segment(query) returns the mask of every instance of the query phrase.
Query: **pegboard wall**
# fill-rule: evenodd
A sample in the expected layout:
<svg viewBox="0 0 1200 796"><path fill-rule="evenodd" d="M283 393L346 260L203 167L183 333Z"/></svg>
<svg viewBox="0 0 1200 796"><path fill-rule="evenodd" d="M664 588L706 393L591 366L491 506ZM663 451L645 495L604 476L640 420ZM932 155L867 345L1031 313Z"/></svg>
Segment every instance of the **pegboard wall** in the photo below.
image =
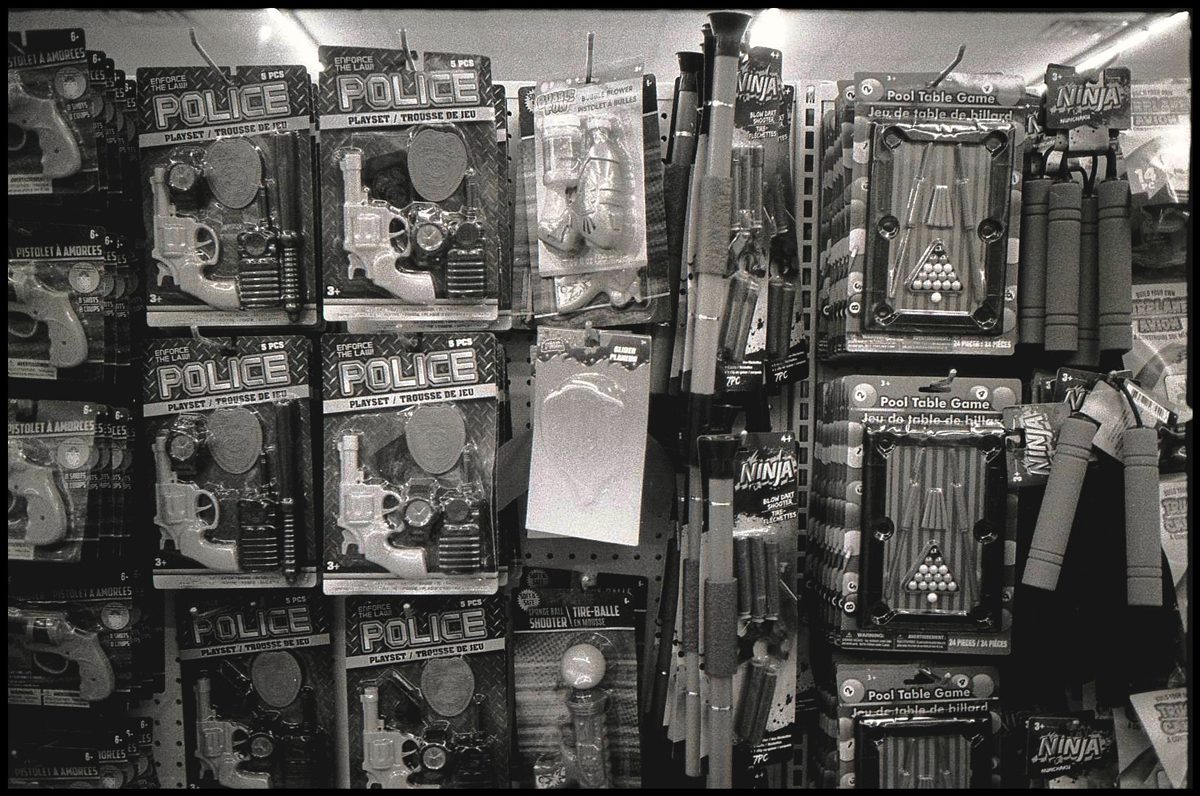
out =
<svg viewBox="0 0 1200 796"><path fill-rule="evenodd" d="M648 582L646 614L648 639L655 638L666 543L672 533L667 516L644 517L643 543L636 548L572 540L538 540L524 545L526 564L598 572L613 571L645 577ZM793 131L794 172L796 176L795 230L798 237L800 303L805 332L811 337L814 327L816 238L815 223L818 186L820 116L815 104L833 85L825 81L803 81L797 85L797 103ZM186 788L186 761L174 594L165 591L166 690L133 709L133 715L152 717L155 730L155 763L163 789ZM769 399L772 428L795 430L799 447L801 506L799 528L806 527L807 490L810 482L812 425L813 421L811 379L786 388ZM515 330L503 334L508 378L507 400L513 435L531 429L533 376L530 349L535 333L529 330ZM772 787L802 787L804 750L797 744L792 761L768 772L766 784ZM512 151L520 145L516 127L518 88L529 83L522 81L500 81L507 93L510 184L515 175ZM658 81L660 122L663 143L670 124L672 80ZM793 592L800 594L800 582L792 582ZM797 561L794 572L802 572L802 561ZM340 655L341 645L335 646L335 655ZM803 533L799 553L803 557Z"/></svg>

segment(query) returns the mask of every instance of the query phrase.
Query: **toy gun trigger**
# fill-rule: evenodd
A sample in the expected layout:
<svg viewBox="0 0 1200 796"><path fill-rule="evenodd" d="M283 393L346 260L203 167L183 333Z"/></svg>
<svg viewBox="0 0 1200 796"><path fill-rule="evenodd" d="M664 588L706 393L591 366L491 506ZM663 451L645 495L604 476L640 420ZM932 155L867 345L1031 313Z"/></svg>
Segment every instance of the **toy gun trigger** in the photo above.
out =
<svg viewBox="0 0 1200 796"><path fill-rule="evenodd" d="M407 259L412 257L412 238L408 219L404 212L394 210L391 206L386 205L391 213L389 219L388 239L393 249L399 252L400 256ZM399 221L399 228L392 232L392 225Z"/></svg>
<svg viewBox="0 0 1200 796"><path fill-rule="evenodd" d="M194 250L199 263L203 268L215 264L219 261L220 249L220 240L215 230L210 226L201 222L195 222Z"/></svg>
<svg viewBox="0 0 1200 796"><path fill-rule="evenodd" d="M216 528L219 523L219 505L216 496L208 490L198 489L195 494L195 516L204 523L201 527L202 530L210 530ZM205 519L201 516L207 512L211 512L211 519Z"/></svg>

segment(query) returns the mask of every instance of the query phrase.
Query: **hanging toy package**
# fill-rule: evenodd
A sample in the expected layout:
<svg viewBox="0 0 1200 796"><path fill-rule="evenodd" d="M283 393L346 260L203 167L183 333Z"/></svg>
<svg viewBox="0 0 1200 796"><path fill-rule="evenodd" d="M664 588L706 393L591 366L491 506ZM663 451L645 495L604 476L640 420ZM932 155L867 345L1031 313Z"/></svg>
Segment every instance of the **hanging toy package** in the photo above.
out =
<svg viewBox="0 0 1200 796"><path fill-rule="evenodd" d="M345 600L345 679L348 736L343 745L349 755L349 782L342 787L377 789L434 788L500 788L509 786L509 699L506 648L507 622L504 598L498 597L364 597Z"/></svg>
<svg viewBox="0 0 1200 796"><path fill-rule="evenodd" d="M335 725L335 698L329 600L309 590L258 594L181 593L177 621L188 785L192 788L281 789L333 787L333 732Z"/></svg>
<svg viewBox="0 0 1200 796"><path fill-rule="evenodd" d="M144 418L154 466L154 521L160 535L154 578L158 588L227 588L304 587L316 585L316 528L313 522L310 394L309 375L310 342L303 337L163 338L150 343L146 361Z"/></svg>
<svg viewBox="0 0 1200 796"><path fill-rule="evenodd" d="M312 103L308 71L299 65L231 67L150 67L137 70L140 109L138 125L145 229L150 251L147 259L148 321L149 326L250 326L311 325L317 321L312 172Z"/></svg>
<svg viewBox="0 0 1200 796"><path fill-rule="evenodd" d="M638 545L641 516L641 499L650 385L650 341L647 336L605 331L561 329L540 326L537 345L530 354L535 366L533 438L526 526L532 533L574 537L624 545Z"/></svg>
<svg viewBox="0 0 1200 796"><path fill-rule="evenodd" d="M966 789L997 787L1000 782L999 760L1000 722L997 672L994 668L968 665L938 666L922 662L898 663L842 663L836 665L837 719L829 724L837 731L837 785L841 788L868 789Z"/></svg>
<svg viewBox="0 0 1200 796"><path fill-rule="evenodd" d="M515 593L513 615L513 650L516 754L514 777L521 787L544 789L577 788L638 788L641 784L640 738L638 720L638 675L633 598L627 592L592 589L582 591L550 588L524 588Z"/></svg>
<svg viewBox="0 0 1200 796"><path fill-rule="evenodd" d="M493 334L327 335L323 338L325 507L324 588L327 594L492 594L498 585L493 494L493 474L498 428L497 384L500 352Z"/></svg>
<svg viewBox="0 0 1200 796"><path fill-rule="evenodd" d="M849 219L844 336L833 345L847 352L906 352L1011 355L1016 339L1017 256L1020 213L1020 153L1025 132L1024 82L1019 78L996 74L976 75L952 72L938 84L932 74L859 73L855 76Z"/></svg>
<svg viewBox="0 0 1200 796"><path fill-rule="evenodd" d="M20 33L10 32L8 62L8 195L39 195L92 192L97 189L99 165L91 108L104 102L99 87L91 84L84 31L80 29L54 29L25 32L23 39Z"/></svg>
<svg viewBox="0 0 1200 796"><path fill-rule="evenodd" d="M610 74L600 83L575 79L542 81L535 87L520 90L520 136L534 156L523 161L534 169L535 194L528 218L535 315L581 325L588 321L598 326L662 321L669 316L665 216L662 194L662 173L655 80L638 67Z"/></svg>
<svg viewBox="0 0 1200 796"><path fill-rule="evenodd" d="M427 52L422 69L417 69L411 54L402 51L325 45L319 49L323 67L317 92L321 139L321 180L325 319L340 321L382 321L426 327L432 322L461 327L488 328L497 322L500 287L500 231L504 223L490 59L480 56L444 56Z"/></svg>

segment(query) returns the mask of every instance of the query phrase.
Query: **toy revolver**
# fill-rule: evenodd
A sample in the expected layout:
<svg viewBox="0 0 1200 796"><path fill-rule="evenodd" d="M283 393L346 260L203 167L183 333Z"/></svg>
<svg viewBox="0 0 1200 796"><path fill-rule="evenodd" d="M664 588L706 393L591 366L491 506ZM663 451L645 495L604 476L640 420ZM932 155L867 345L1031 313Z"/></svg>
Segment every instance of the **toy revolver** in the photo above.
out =
<svg viewBox="0 0 1200 796"><path fill-rule="evenodd" d="M161 285L164 278L169 276L182 292L199 298L212 307L225 311L238 310L241 305L236 280L228 277L212 277L205 273L206 269L216 264L219 258L220 244L218 235L211 227L189 216L179 215L170 199L166 181L168 168L159 166L153 169L150 180L153 194L153 240L152 257L160 264L156 282Z"/></svg>
<svg viewBox="0 0 1200 796"><path fill-rule="evenodd" d="M37 133L39 146L42 152L41 163L43 175L50 179L61 179L77 173L82 168L82 158L80 148L70 127L59 111L54 99L35 97L27 93L18 76L10 71L8 86L8 122L10 130L9 152L23 148L25 141L25 133L31 131ZM11 132L14 127L21 131L21 135L14 141Z"/></svg>
<svg viewBox="0 0 1200 796"><path fill-rule="evenodd" d="M49 363L56 368L68 368L77 366L85 361L88 351L88 341L82 324L71 303L70 296L67 292L52 289L46 286L37 278L35 267L31 264L9 264L8 279L14 300L8 302L9 320L9 333L19 337L32 337L36 330L36 323L45 323L50 341ZM13 325L13 315L27 316L35 322L32 328Z"/></svg>
<svg viewBox="0 0 1200 796"><path fill-rule="evenodd" d="M369 190L362 183L362 152L349 151L338 162L343 174L344 197L343 204L343 248L349 255L348 277L352 279L360 273L370 281L407 303L428 304L437 299L432 275L424 272L401 271L396 267L397 259L412 257L414 240L407 216L385 201L371 199ZM392 226L395 222L400 228L393 233Z"/></svg>
<svg viewBox="0 0 1200 796"><path fill-rule="evenodd" d="M186 481L180 481L173 467L173 461L186 462L196 456L203 442L201 429L196 426L188 428L172 428L160 432L153 444L156 478L155 490L157 511L154 522L160 527L164 541L169 539L181 554L213 570L225 572L238 571L236 544L210 541L205 534L219 524L219 503L212 493ZM210 511L212 518L207 520L202 516Z"/></svg>
<svg viewBox="0 0 1200 796"><path fill-rule="evenodd" d="M8 490L11 495L25 500L27 521L24 541L36 545L50 545L61 541L66 535L68 524L66 508L55 478L53 468L31 462L26 456L19 441L10 440L8 447Z"/></svg>
<svg viewBox="0 0 1200 796"><path fill-rule="evenodd" d="M8 634L17 636L22 646L31 653L56 655L76 663L80 677L79 696L89 702L96 702L108 698L115 689L115 678L111 663L100 643L97 633L84 630L71 623L65 612L8 606Z"/></svg>
<svg viewBox="0 0 1200 796"><path fill-rule="evenodd" d="M196 747L195 755L199 761L201 774L207 772L222 786L230 788L264 789L271 788L270 774L243 770L240 765L249 759L248 755L235 750L235 736L249 737L250 729L240 723L219 718L211 703L211 680L207 677L200 677L193 688L196 700Z"/></svg>
<svg viewBox="0 0 1200 796"><path fill-rule="evenodd" d="M377 787L387 789L418 788L435 788L439 785L423 785L409 782L409 778L423 770L424 756L421 752L422 746L420 739L411 733L389 729L379 714L379 687L365 687L360 697L363 713L363 757L362 768L367 774L368 788Z"/></svg>

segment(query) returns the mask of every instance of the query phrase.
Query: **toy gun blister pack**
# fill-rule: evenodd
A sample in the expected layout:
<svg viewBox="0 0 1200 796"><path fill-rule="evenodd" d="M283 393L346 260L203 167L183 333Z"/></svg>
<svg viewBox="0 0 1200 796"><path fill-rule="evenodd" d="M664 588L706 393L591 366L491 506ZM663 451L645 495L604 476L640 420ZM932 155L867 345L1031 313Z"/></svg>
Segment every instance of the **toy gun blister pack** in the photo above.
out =
<svg viewBox="0 0 1200 796"><path fill-rule="evenodd" d="M79 402L9 399L8 407L8 559L67 563L83 561L85 542L94 541L106 518L100 501L97 474L105 465L103 443L97 431L98 418L110 410L105 405Z"/></svg>
<svg viewBox="0 0 1200 796"><path fill-rule="evenodd" d="M149 244L149 326L313 324L317 320L316 254L314 244L310 83L304 66L281 65L230 69L180 67L139 69L139 137L144 224Z"/></svg>
<svg viewBox="0 0 1200 796"><path fill-rule="evenodd" d="M490 62L486 57L427 53L420 71L405 51L330 46L321 48L322 70L317 97L321 128L321 179L326 319L438 323L481 329L495 325L499 317L501 228L506 226Z"/></svg>
<svg viewBox="0 0 1200 796"><path fill-rule="evenodd" d="M504 598L498 597L418 597L396 598L351 598L346 600L345 671L350 786L357 788L495 788L509 785L509 703L506 649L507 622Z"/></svg>
<svg viewBox="0 0 1200 796"><path fill-rule="evenodd" d="M55 716L22 727L21 739L10 742L9 788L25 789L87 788L92 789L158 789L160 785L155 765L152 719L107 716L90 726L80 726L78 722Z"/></svg>
<svg viewBox="0 0 1200 796"><path fill-rule="evenodd" d="M82 193L94 191L98 188L97 139L93 128L92 109L98 104L103 107L102 97L91 81L84 31L80 29L54 29L11 34L9 43L8 96L9 143L8 148L8 195L45 195L55 193Z"/></svg>
<svg viewBox="0 0 1200 796"><path fill-rule="evenodd" d="M1017 404L1021 384L1013 380L944 378L845 376L821 388L811 526L814 543L808 560L809 580L820 604L821 623L832 642L841 646L1005 654L1009 649L1013 577L1011 547L1014 543L1015 493L1008 492L1002 410Z"/></svg>
<svg viewBox="0 0 1200 796"><path fill-rule="evenodd" d="M961 665L943 666L919 661L911 663L836 663L835 696L826 725L830 752L821 760L826 782L839 788L874 789L957 789L998 787L1000 783L998 675L993 668Z"/></svg>
<svg viewBox="0 0 1200 796"><path fill-rule="evenodd" d="M656 85L653 75L644 74L639 66L633 69L614 68L588 82L577 78L545 80L519 91L520 133L526 154L522 163L533 170L532 193L526 205L534 317L555 317L558 322L601 326L662 321L668 317L667 250Z"/></svg>
<svg viewBox="0 0 1200 796"><path fill-rule="evenodd" d="M333 737L335 702L329 600L312 592L289 591L254 597L185 595L179 604L178 628L183 692L188 781L190 786L259 789L326 788L333 786Z"/></svg>
<svg viewBox="0 0 1200 796"><path fill-rule="evenodd" d="M33 379L99 381L106 376L105 365L117 361L113 347L114 325L110 303L124 285L112 260L111 238L103 227L32 224L10 221L8 249L8 376Z"/></svg>
<svg viewBox="0 0 1200 796"><path fill-rule="evenodd" d="M516 781L526 788L637 788L641 786L641 762L638 718L637 657L634 624L634 597L630 592L604 589L572 590L552 588L523 588L515 591L513 614L515 733L517 740Z"/></svg>
<svg viewBox="0 0 1200 796"><path fill-rule="evenodd" d="M497 561L493 504L493 471L497 437L498 346L492 334L466 335L327 335L323 338L325 503L324 588L328 594L383 593L493 593L497 587Z"/></svg>
<svg viewBox="0 0 1200 796"><path fill-rule="evenodd" d="M161 635L156 637L155 627L161 628L161 615L149 606L148 583L137 571L109 567L102 572L77 575L70 586L46 585L45 578L14 569L8 607L8 701L14 717L27 707L77 709L119 709L126 702L145 698L154 691L151 673L162 673Z"/></svg>
<svg viewBox="0 0 1200 796"><path fill-rule="evenodd" d="M165 338L149 345L145 377L146 438L153 458L155 519L161 538L155 565L155 584L166 588L275 587L314 585L317 529L313 521L309 370L310 343L301 337Z"/></svg>

